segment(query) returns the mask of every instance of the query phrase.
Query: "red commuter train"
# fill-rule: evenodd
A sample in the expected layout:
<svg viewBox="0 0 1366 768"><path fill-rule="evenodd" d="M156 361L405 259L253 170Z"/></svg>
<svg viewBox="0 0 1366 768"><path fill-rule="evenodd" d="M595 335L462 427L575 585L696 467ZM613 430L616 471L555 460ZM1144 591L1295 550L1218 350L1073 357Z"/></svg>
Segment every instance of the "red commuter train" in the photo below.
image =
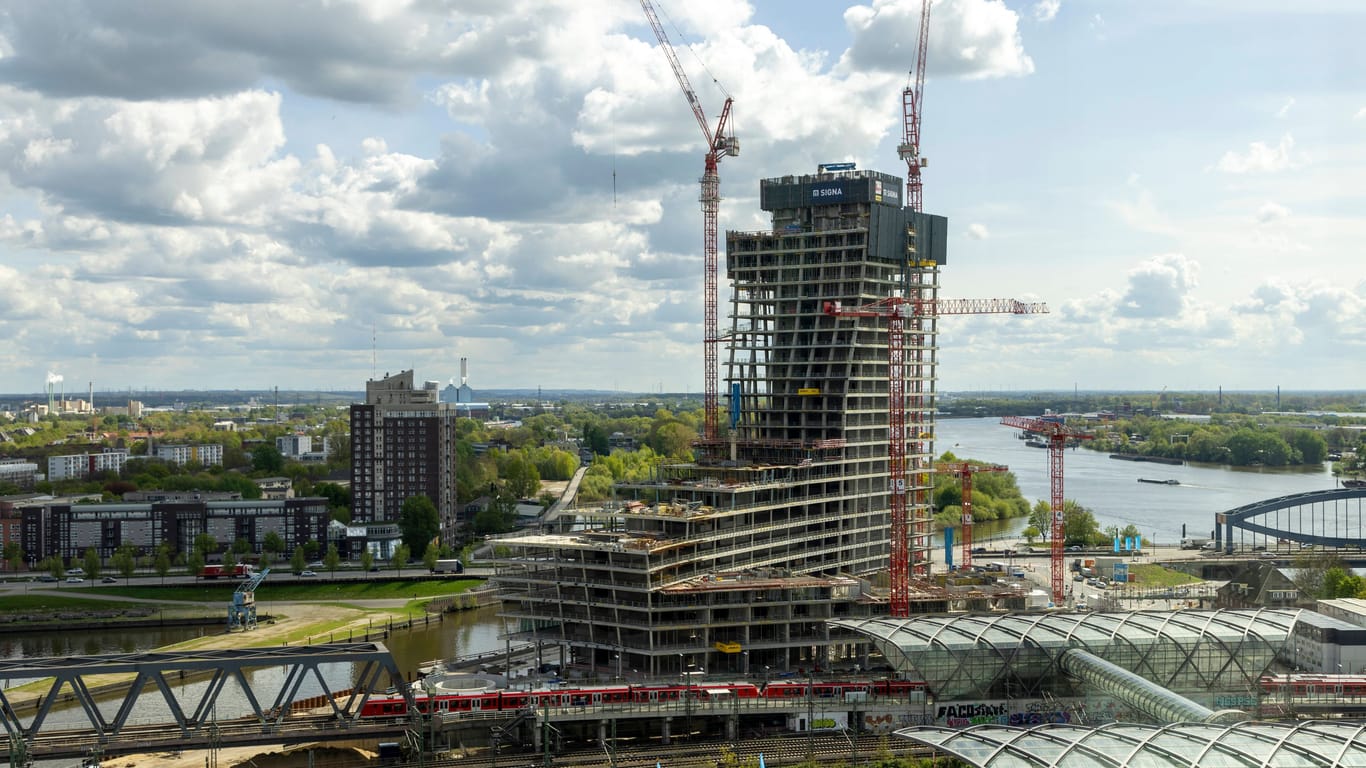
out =
<svg viewBox="0 0 1366 768"><path fill-rule="evenodd" d="M750 683L712 683L692 685L627 685L547 689L530 691L498 691L462 694L415 695L416 708L425 713L430 705L438 712L459 712L513 710L548 707L581 707L627 703L660 703L690 699L696 701L727 701L735 699L803 700L809 696L816 698L844 698L850 693L874 696L907 696L925 690L925 682L898 680L836 682L776 681L761 685ZM361 709L361 717L402 717L408 714L407 702L399 695L369 698Z"/></svg>
<svg viewBox="0 0 1366 768"><path fill-rule="evenodd" d="M1366 697L1366 677L1355 675L1291 674L1289 675L1268 675L1261 678L1260 682L1263 693L1268 696L1284 696L1288 693L1293 697L1321 696Z"/></svg>

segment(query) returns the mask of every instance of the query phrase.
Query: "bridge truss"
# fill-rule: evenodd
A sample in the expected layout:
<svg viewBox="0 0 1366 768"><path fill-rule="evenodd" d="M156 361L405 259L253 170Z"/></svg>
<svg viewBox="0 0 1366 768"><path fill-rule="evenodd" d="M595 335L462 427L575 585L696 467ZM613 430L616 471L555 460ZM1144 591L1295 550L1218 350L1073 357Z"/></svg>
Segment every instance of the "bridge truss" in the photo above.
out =
<svg viewBox="0 0 1366 768"><path fill-rule="evenodd" d="M1239 548L1248 550L1264 548L1270 552L1276 548L1319 546L1341 549L1366 550L1366 488L1340 488L1294 494L1255 502L1216 515L1214 532L1217 548L1231 555Z"/></svg>
<svg viewBox="0 0 1366 768"><path fill-rule="evenodd" d="M340 729L354 725L367 698L392 687L408 700L409 712L414 710L413 695L386 646L380 643L357 642L307 646L134 653L0 661L0 717L12 752L19 744L33 755L62 750L45 743L70 733L71 740L107 747L118 741L146 740L145 726L135 725L131 717L143 691L158 690L172 721L157 726L163 738L200 741L217 726L216 707L226 685L233 681L252 714L231 720L235 727L267 732L281 730L306 681L315 680L323 694L317 697L319 707L330 707L328 718ZM56 703L72 699L84 713L91 730L52 725L49 720ZM262 703L267 691L254 689L248 674L272 668L282 671L283 681L267 705ZM355 687L332 692L322 671L323 665L350 664ZM35 699L20 697L13 688L37 681L49 682L46 689ZM186 680L207 681L202 689L187 693ZM132 730L142 730L142 736L118 739Z"/></svg>

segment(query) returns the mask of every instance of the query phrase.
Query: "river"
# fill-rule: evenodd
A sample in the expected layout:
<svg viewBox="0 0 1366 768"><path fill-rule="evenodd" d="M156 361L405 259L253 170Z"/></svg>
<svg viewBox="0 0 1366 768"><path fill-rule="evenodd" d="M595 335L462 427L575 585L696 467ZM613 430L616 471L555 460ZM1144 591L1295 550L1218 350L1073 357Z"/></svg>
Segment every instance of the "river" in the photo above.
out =
<svg viewBox="0 0 1366 768"><path fill-rule="evenodd" d="M1215 514L1256 501L1306 491L1330 489L1336 485L1328 465L1283 468L1244 467L1191 463L1179 466L1109 459L1107 453L1078 447L1064 451L1064 495L1091 509L1102 529L1114 525L1122 528L1133 523L1148 540L1165 545L1177 544L1184 535L1210 536ZM1003 426L997 418L939 420L935 451L941 454L948 450L960 459L972 459L1009 466L1023 495L1032 503L1050 497L1048 451L1026 446L1019 430ZM980 526L975 536L1019 533L1028 523L1021 519ZM1160 480L1176 479L1180 485L1138 483L1138 477Z"/></svg>

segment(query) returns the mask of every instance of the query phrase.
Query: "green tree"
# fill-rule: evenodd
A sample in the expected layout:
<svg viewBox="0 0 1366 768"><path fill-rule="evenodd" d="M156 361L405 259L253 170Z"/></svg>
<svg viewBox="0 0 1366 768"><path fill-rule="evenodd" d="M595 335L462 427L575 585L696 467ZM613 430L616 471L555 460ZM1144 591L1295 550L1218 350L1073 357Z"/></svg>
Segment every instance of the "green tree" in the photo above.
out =
<svg viewBox="0 0 1366 768"><path fill-rule="evenodd" d="M393 552L391 558L391 565L397 572L401 577L403 568L411 557L411 551L406 544L400 544Z"/></svg>
<svg viewBox="0 0 1366 768"><path fill-rule="evenodd" d="M222 560L222 573L226 576L232 576L239 561L234 551L228 550L223 553Z"/></svg>
<svg viewBox="0 0 1366 768"><path fill-rule="evenodd" d="M594 454L602 456L610 454L609 434L604 428L597 424L584 424L583 439L584 443Z"/></svg>
<svg viewBox="0 0 1366 768"><path fill-rule="evenodd" d="M374 564L374 553L367 547L362 551L360 559L362 570L368 574Z"/></svg>
<svg viewBox="0 0 1366 768"><path fill-rule="evenodd" d="M331 576L335 576L335 573L339 566L341 560L338 548L335 543L329 543L328 547L324 556L323 561L325 567Z"/></svg>
<svg viewBox="0 0 1366 768"><path fill-rule="evenodd" d="M307 559L303 546L295 547L291 560L291 565L292 571L296 574L306 569Z"/></svg>
<svg viewBox="0 0 1366 768"><path fill-rule="evenodd" d="M686 459L692 459L691 445L697 440L697 432L691 427L681 421L671 420L658 425L654 432L649 443L652 449L660 455L665 456Z"/></svg>
<svg viewBox="0 0 1366 768"><path fill-rule="evenodd" d="M61 557L53 556L44 561L46 565L40 565L43 569L48 571L54 577L59 579L63 577L65 573L65 566Z"/></svg>
<svg viewBox="0 0 1366 768"><path fill-rule="evenodd" d="M130 581L137 569L137 557L136 550L132 545L124 544L117 548L111 559L112 564L116 571L124 578L126 583Z"/></svg>
<svg viewBox="0 0 1366 768"><path fill-rule="evenodd" d="M1321 599L1354 598L1359 596L1363 589L1363 579L1346 568L1341 566L1331 566L1324 572L1322 592L1318 597Z"/></svg>
<svg viewBox="0 0 1366 768"><path fill-rule="evenodd" d="M0 555L6 565L9 569L17 572L23 564L24 554L21 545L16 541L9 541L4 544L3 551Z"/></svg>
<svg viewBox="0 0 1366 768"><path fill-rule="evenodd" d="M197 548L192 549L185 562L187 574L198 578L202 575L206 562L205 555Z"/></svg>
<svg viewBox="0 0 1366 768"><path fill-rule="evenodd" d="M193 544L193 548L202 558L206 560L208 555L215 553L219 550L219 544L215 537L210 534L204 533L196 535Z"/></svg>
<svg viewBox="0 0 1366 768"><path fill-rule="evenodd" d="M85 552L83 558L83 566L86 573L86 577L93 581L99 578L102 565L102 559L97 551L93 548L88 548Z"/></svg>
<svg viewBox="0 0 1366 768"><path fill-rule="evenodd" d="M1035 538L1037 538L1041 535L1041 531L1035 526L1031 524L1022 531L1022 535L1026 538L1027 543L1032 544Z"/></svg>
<svg viewBox="0 0 1366 768"><path fill-rule="evenodd" d="M169 550L164 545L159 548L155 557L153 566L163 585L164 581L171 568L172 562Z"/></svg>
<svg viewBox="0 0 1366 768"><path fill-rule="evenodd" d="M540 491L540 474L534 465L520 452L510 454L500 469L506 489L518 499L534 497Z"/></svg>
<svg viewBox="0 0 1366 768"><path fill-rule="evenodd" d="M280 534L273 530L267 532L263 538L262 544L262 548L264 552L275 554L282 552L285 548L285 543Z"/></svg>
<svg viewBox="0 0 1366 768"><path fill-rule="evenodd" d="M231 547L232 553L239 556L250 554L252 551L252 545L246 538L238 538L233 543Z"/></svg>
<svg viewBox="0 0 1366 768"><path fill-rule="evenodd" d="M440 557L440 546L434 541L428 543L423 555L423 564L430 573L435 572L436 564Z"/></svg>
<svg viewBox="0 0 1366 768"><path fill-rule="evenodd" d="M1063 507L1064 517L1064 540L1070 544L1079 544L1088 546L1104 544L1105 538L1092 512L1074 500L1066 500Z"/></svg>
<svg viewBox="0 0 1366 768"><path fill-rule="evenodd" d="M1052 529L1052 509L1049 501L1040 499L1031 507L1029 515L1029 525L1041 532L1042 537L1046 540L1050 538Z"/></svg>
<svg viewBox="0 0 1366 768"><path fill-rule="evenodd" d="M255 471L274 474L279 473L283 470L285 462L283 456L275 446L270 444L263 444L253 449L251 455L252 467Z"/></svg>
<svg viewBox="0 0 1366 768"><path fill-rule="evenodd" d="M438 512L433 502L426 496L420 495L406 498L401 507L398 523L403 544L411 552L416 551L423 552L427 549L428 543L440 536L440 521Z"/></svg>
<svg viewBox="0 0 1366 768"><path fill-rule="evenodd" d="M505 492L500 492L490 501L489 505L476 513L471 523L472 530L479 535L484 535L508 532L514 530L516 526L516 499Z"/></svg>

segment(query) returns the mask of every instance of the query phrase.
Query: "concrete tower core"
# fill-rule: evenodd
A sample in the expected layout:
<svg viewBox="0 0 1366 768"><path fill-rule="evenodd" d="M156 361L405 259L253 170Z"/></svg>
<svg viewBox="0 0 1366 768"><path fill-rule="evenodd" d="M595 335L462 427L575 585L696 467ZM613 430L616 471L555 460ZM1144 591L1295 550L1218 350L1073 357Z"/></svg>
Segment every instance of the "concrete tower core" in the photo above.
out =
<svg viewBox="0 0 1366 768"><path fill-rule="evenodd" d="M937 299L938 267L945 262L946 219L901 208L902 178L873 171L845 170L762 180L760 206L772 216L771 230L726 233L730 326L725 338L722 428L714 440L696 443L694 462L659 465L650 478L616 484L616 501L566 511L536 534L516 534L492 542L507 555L497 560L504 616L518 623L514 636L560 647L561 663L596 671L652 673L791 671L802 667L849 668L866 664L867 640L828 625L826 619L885 614L890 521L887 327L883 318L834 317L824 312L826 301L856 307L895 295ZM932 315L906 323L907 450L913 563L928 565L936 336L935 320ZM920 610L944 610L943 592L936 592Z"/></svg>

